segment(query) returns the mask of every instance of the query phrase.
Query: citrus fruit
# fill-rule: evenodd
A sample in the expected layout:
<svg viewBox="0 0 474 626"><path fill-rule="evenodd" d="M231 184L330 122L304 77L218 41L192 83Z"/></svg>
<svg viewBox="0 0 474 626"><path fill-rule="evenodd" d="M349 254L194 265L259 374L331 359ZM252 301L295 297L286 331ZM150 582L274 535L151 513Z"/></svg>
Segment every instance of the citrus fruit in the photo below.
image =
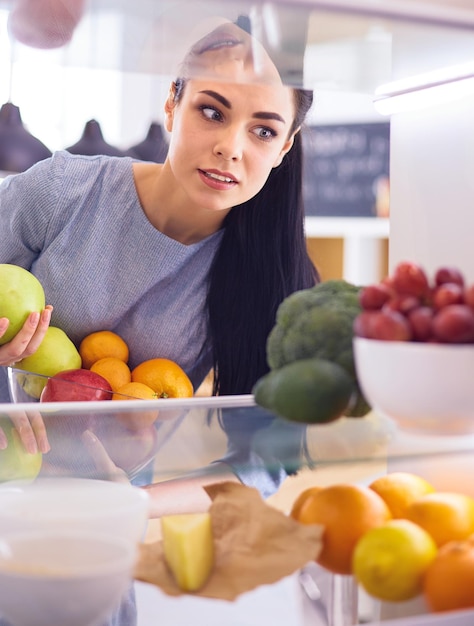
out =
<svg viewBox="0 0 474 626"><path fill-rule="evenodd" d="M91 365L90 370L97 373L105 378L111 386L113 391L117 391L122 386L131 381L131 371L127 364L123 361L115 357L105 357L95 362Z"/></svg>
<svg viewBox="0 0 474 626"><path fill-rule="evenodd" d="M140 382L152 388L156 393L160 397L176 398L191 397L194 392L192 383L182 368L174 361L164 358L155 358L143 362L136 366L132 371L131 377L133 382Z"/></svg>
<svg viewBox="0 0 474 626"><path fill-rule="evenodd" d="M437 556L426 572L423 583L423 589L424 597L429 608L435 612L474 608L474 536L466 540L449 542L439 549Z"/></svg>
<svg viewBox="0 0 474 626"><path fill-rule="evenodd" d="M311 511L311 503L312 496L320 491L321 487L317 486L312 486L302 491L295 500L292 505L290 512L290 517L302 523L308 523L306 520L306 515L305 511L307 510Z"/></svg>
<svg viewBox="0 0 474 626"><path fill-rule="evenodd" d="M316 560L319 564L332 572L342 574L350 574L352 570L352 556L355 545L362 535L370 529L380 525L392 518L390 512L384 501L373 491L365 486L344 483L327 486L311 494L299 515L299 520L306 524L319 524L324 527L322 549Z"/></svg>
<svg viewBox="0 0 474 626"><path fill-rule="evenodd" d="M312 358L298 360L271 371L258 380L253 389L256 403L284 418L293 421L305 423L328 423L340 417L344 413L355 390L354 381L340 365L323 359Z"/></svg>
<svg viewBox="0 0 474 626"><path fill-rule="evenodd" d="M405 601L416 597L421 594L423 577L428 567L436 557L437 547L431 535L414 523L404 519L394 519L367 531L356 544L353 555L353 573L357 581L369 594L381 600L396 602Z"/></svg>
<svg viewBox="0 0 474 626"><path fill-rule="evenodd" d="M121 386L114 390L114 394L112 396L112 400L122 400L145 399L157 399L158 397L157 393L150 387L144 383L138 382L128 381Z"/></svg>
<svg viewBox="0 0 474 626"><path fill-rule="evenodd" d="M422 477L408 472L391 472L374 480L369 486L386 502L394 518L403 518L408 505L415 500L424 495L435 491L434 486Z"/></svg>
<svg viewBox="0 0 474 626"><path fill-rule="evenodd" d="M140 410L134 406L134 410L128 411L117 411L115 415L116 419L121 423L129 430L136 432L144 429L150 426L156 421L158 414L158 410ZM112 400L154 400L158 397L156 392L150 387L143 383L130 381L117 389L112 396Z"/></svg>
<svg viewBox="0 0 474 626"><path fill-rule="evenodd" d="M129 348L125 341L117 334L108 330L100 330L92 333L84 337L79 346L79 353L82 359L82 368L89 369L91 365L100 359L107 357L115 357L127 363L129 356Z"/></svg>
<svg viewBox="0 0 474 626"><path fill-rule="evenodd" d="M414 522L429 532L439 547L451 540L462 540L474 533L474 499L467 495L459 493L443 492L435 492L418 498L407 507L405 517Z"/></svg>

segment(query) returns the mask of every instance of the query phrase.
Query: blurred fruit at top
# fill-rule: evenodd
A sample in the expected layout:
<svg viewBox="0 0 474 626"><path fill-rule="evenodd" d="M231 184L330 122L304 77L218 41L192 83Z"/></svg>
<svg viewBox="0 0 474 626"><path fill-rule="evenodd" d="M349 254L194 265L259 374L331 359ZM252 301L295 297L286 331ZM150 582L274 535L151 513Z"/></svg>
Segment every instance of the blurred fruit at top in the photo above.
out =
<svg viewBox="0 0 474 626"><path fill-rule="evenodd" d="M0 264L0 317L6 317L9 321L8 329L0 339L0 345L7 343L17 334L22 327L30 313L35 312L41 312L45 306L45 294L42 286L38 279L29 271L19 266L11 264Z"/></svg>
<svg viewBox="0 0 474 626"><path fill-rule="evenodd" d="M467 285L461 269L454 267L439 267L431 278L420 265L414 262L402 261L395 268L392 274L379 283L361 288L359 300L363 311L355 318L353 329L356 336L387 341L407 341L453 343L474 343L474 285Z"/></svg>
<svg viewBox="0 0 474 626"><path fill-rule="evenodd" d="M169 398L177 398L192 397L194 392L192 383L187 375L181 367L174 361L164 358L153 358L145 361L136 366L132 371L132 382L141 382L154 390L158 397Z"/></svg>
<svg viewBox="0 0 474 626"><path fill-rule="evenodd" d="M353 573L358 583L372 596L384 601L399 602L406 601L414 598L421 594L422 590L423 578L427 569L436 557L437 547L430 534L414 523L403 519L389 521L375 528L368 530L356 544L353 555Z"/></svg>
<svg viewBox="0 0 474 626"><path fill-rule="evenodd" d="M131 371L128 365L122 360L115 357L105 357L93 363L90 368L90 371L98 374L105 378L110 384L113 391L118 391L118 389L131 381Z"/></svg>
<svg viewBox="0 0 474 626"><path fill-rule="evenodd" d="M429 609L436 612L461 610L474 608L474 536L466 540L449 542L440 548L436 557L425 573L423 584L423 594Z"/></svg>
<svg viewBox="0 0 474 626"><path fill-rule="evenodd" d="M259 379L252 390L257 404L288 420L305 423L328 423L342 416L346 410L352 397L356 392L354 381L344 369L336 363L321 358L311 358L298 360L271 371Z"/></svg>
<svg viewBox="0 0 474 626"><path fill-rule="evenodd" d="M34 480L38 475L42 466L42 452L37 452L32 454L26 451L18 433L11 422L7 417L0 419L0 427L3 431L7 439L8 444L6 448L0 451L0 482L16 480Z"/></svg>
<svg viewBox="0 0 474 626"><path fill-rule="evenodd" d="M98 360L107 357L114 357L127 363L129 358L129 348L126 342L117 334L108 330L102 330L91 333L83 338L79 346L79 352L82 359L82 367L88 369Z"/></svg>
<svg viewBox="0 0 474 626"><path fill-rule="evenodd" d="M393 518L403 518L406 512L407 506L420 497L424 495L435 491L434 486L422 477L408 472L391 472L374 480L369 486L373 490L385 501L391 512Z"/></svg>
<svg viewBox="0 0 474 626"><path fill-rule="evenodd" d="M425 529L433 538L439 547L452 540L464 540L474 533L474 498L462 493L434 492L418 498L406 508L405 517Z"/></svg>
<svg viewBox="0 0 474 626"><path fill-rule="evenodd" d="M352 558L354 549L359 539L370 529L380 525L392 518L388 507L380 496L366 486L351 484L335 484L314 492L309 491L307 495L307 506L302 501L299 513L295 513L295 519L306 524L320 524L324 528L322 540L322 549L315 561L335 574L352 574Z"/></svg>
<svg viewBox="0 0 474 626"><path fill-rule="evenodd" d="M112 389L108 381L98 374L82 368L65 370L58 373L54 376L49 378L41 394L40 401L45 402L99 401L112 399Z"/></svg>
<svg viewBox="0 0 474 626"><path fill-rule="evenodd" d="M15 368L38 374L45 376L53 376L59 372L64 370L81 368L81 357L73 342L69 338L65 332L59 328L53 326L49 326L43 339L40 345L34 354L23 359L15 364ZM21 384L26 392L32 397L38 399L47 380L36 377L31 377L26 374L24 380Z"/></svg>

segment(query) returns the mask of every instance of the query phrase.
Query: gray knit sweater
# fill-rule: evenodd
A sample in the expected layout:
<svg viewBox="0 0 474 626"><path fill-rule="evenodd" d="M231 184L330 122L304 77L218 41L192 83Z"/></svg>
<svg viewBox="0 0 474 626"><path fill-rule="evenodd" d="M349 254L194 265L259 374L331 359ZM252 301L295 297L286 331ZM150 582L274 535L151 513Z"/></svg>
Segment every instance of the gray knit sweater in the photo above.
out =
<svg viewBox="0 0 474 626"><path fill-rule="evenodd" d="M105 329L113 330L123 337L131 349L130 366L153 357L169 358L179 363L188 374L196 389L210 368L211 364L205 312L206 282L208 271L221 237L220 231L194 245L184 245L164 235L150 224L139 203L132 173L132 159L124 157L78 156L61 151L22 174L7 178L0 187L0 263L14 263L31 270L44 286L47 303L54 305L52 325L62 328L77 345L90 332ZM0 402L9 401L4 370L0 382Z"/></svg>

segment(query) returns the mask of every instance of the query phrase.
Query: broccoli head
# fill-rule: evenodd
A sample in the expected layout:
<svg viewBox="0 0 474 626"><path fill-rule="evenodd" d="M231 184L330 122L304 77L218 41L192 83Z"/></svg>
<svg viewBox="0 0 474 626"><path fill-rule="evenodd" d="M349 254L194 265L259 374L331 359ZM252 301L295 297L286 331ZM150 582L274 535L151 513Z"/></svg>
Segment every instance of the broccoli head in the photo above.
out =
<svg viewBox="0 0 474 626"><path fill-rule="evenodd" d="M352 348L353 330L353 322L361 309L358 298L359 288L343 280L330 280L322 283L312 288L296 292L287 297L280 305L277 312L276 323L267 339L267 360L271 369L277 369L288 363L301 359L316 357L332 361L339 364L355 379L355 370Z"/></svg>

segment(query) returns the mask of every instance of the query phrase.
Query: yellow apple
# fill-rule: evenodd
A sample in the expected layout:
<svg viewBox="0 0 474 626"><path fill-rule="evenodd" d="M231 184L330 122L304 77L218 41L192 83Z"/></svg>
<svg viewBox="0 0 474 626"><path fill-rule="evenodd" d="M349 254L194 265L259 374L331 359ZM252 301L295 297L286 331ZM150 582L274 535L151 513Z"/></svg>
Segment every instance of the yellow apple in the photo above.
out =
<svg viewBox="0 0 474 626"><path fill-rule="evenodd" d="M72 341L62 329L50 325L44 338L36 352L32 355L24 358L15 365L15 368L50 377L65 370L82 368L82 360L76 347ZM24 378L19 381L24 390L32 397L38 399L47 381L46 379L25 374Z"/></svg>
<svg viewBox="0 0 474 626"><path fill-rule="evenodd" d="M7 343L19 332L30 313L35 311L39 312L43 310L45 306L45 296L43 288L38 279L29 271L19 266L11 264L0 264L0 317L6 317L9 321L9 325L6 332L0 339L0 345Z"/></svg>
<svg viewBox="0 0 474 626"><path fill-rule="evenodd" d="M185 591L196 591L204 585L212 570L214 563L214 550L211 517L209 513L189 513L164 516L161 519L161 525L164 555L166 562L172 573L178 586Z"/></svg>
<svg viewBox="0 0 474 626"><path fill-rule="evenodd" d="M6 449L0 451L0 482L15 480L32 480L36 478L40 471L42 466L42 453L38 452L34 454L28 453L25 449L21 441L18 433L13 426L9 419L1 419L0 426L7 437L8 445Z"/></svg>

